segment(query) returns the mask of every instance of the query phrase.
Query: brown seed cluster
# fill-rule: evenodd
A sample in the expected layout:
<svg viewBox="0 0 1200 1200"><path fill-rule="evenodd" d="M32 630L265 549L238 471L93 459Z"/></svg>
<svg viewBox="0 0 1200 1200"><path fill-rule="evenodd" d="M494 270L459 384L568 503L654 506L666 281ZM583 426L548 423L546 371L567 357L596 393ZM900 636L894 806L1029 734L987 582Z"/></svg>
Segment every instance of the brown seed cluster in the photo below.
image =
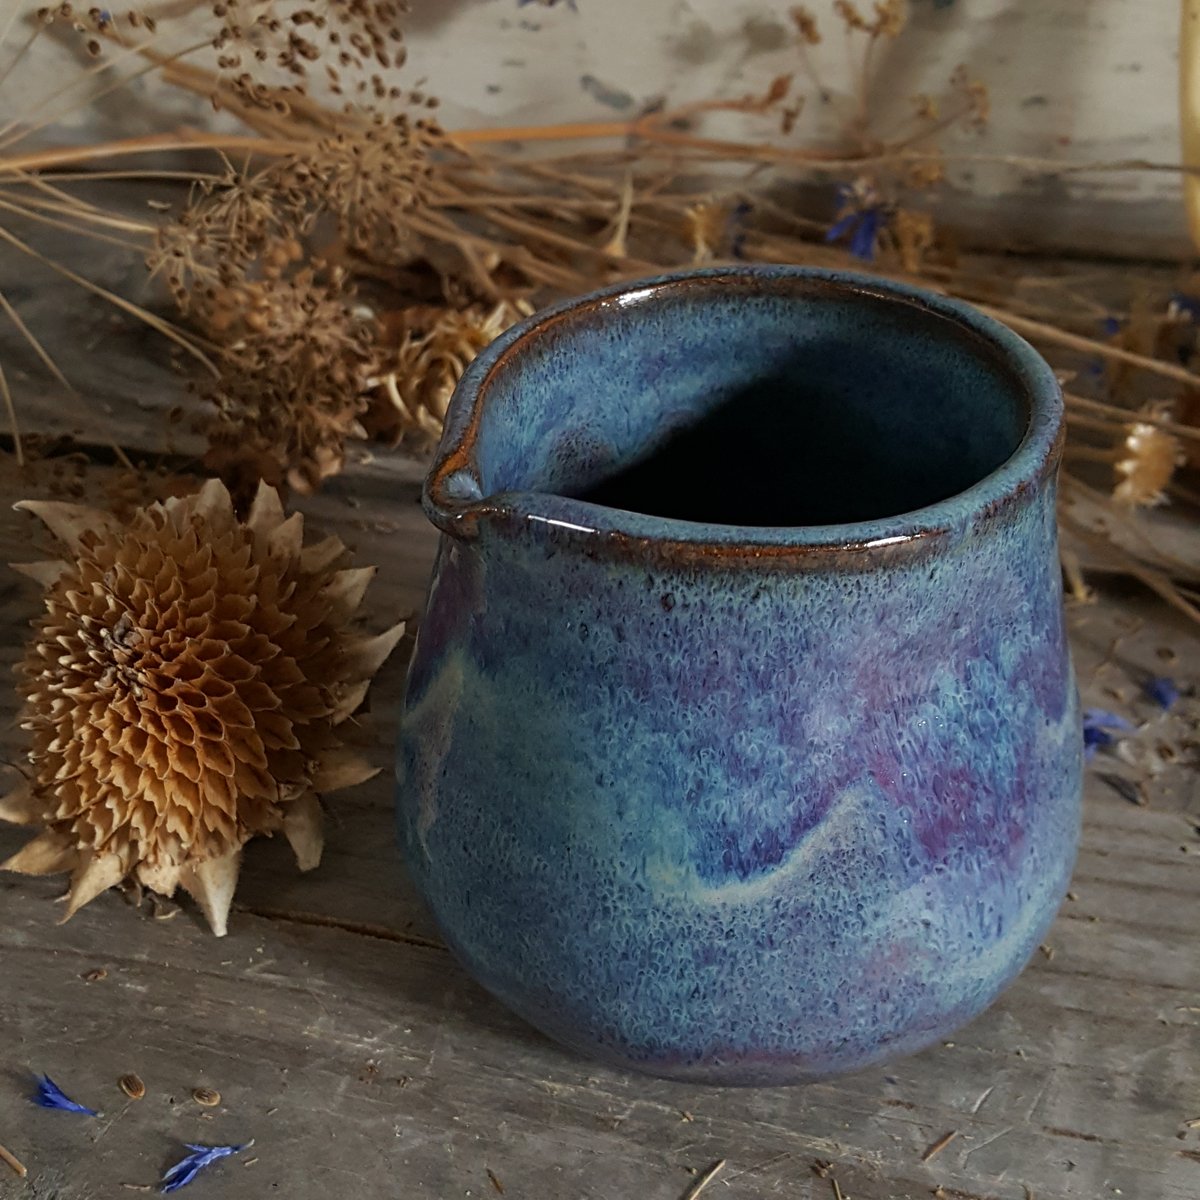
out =
<svg viewBox="0 0 1200 1200"><path fill-rule="evenodd" d="M375 638L357 637L347 629L373 571L340 569L345 550L336 538L304 548L300 515L285 519L276 492L262 486L245 521L238 521L227 489L213 480L195 494L139 509L127 524L82 506L50 502L25 502L67 548L71 558L21 568L46 586L45 609L20 669L24 727L31 735L28 782L0 802L0 818L46 828L3 866L35 875L70 870L67 917L106 889L128 879L168 896L180 885L198 900L216 933L224 934L243 845L254 836L283 831L305 870L318 862L322 844L319 793L351 785L375 773L341 742L335 728L361 704L371 676L399 639L402 624Z"/></svg>
<svg viewBox="0 0 1200 1200"><path fill-rule="evenodd" d="M216 30L212 43L222 81L239 103L286 116L294 99L308 94L311 72L318 72L323 83L350 104L402 98L390 73L403 66L407 56L401 23L408 6L401 0L326 0L316 5L279 0L266 5L259 0L220 0L210 6ZM221 106L221 93L213 94L214 105Z"/></svg>
<svg viewBox="0 0 1200 1200"><path fill-rule="evenodd" d="M367 408L367 384L374 356L374 327L351 307L341 271L332 271L319 278L307 268L286 280L256 282L220 293L214 310L222 320L231 320L255 331L228 344L221 377L203 386L215 413L208 426L209 447L204 464L221 475L240 498L252 492L259 479L308 494L343 466L346 439L366 436L359 419ZM229 316L227 304L242 305Z"/></svg>

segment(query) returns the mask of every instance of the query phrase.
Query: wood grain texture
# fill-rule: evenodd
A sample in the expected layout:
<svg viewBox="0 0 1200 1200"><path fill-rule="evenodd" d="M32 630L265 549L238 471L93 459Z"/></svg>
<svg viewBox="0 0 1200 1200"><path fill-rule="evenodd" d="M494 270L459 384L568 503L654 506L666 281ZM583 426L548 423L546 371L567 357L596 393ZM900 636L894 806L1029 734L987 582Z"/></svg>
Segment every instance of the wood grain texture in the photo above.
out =
<svg viewBox="0 0 1200 1200"><path fill-rule="evenodd" d="M62 927L52 904L62 882L0 875L0 1141L29 1167L28 1180L0 1176L0 1197L106 1200L155 1182L187 1142L255 1142L253 1149L210 1170L188 1192L233 1200L493 1196L522 1200L677 1200L716 1159L728 1160L704 1197L823 1199L838 1189L849 1200L1020 1200L1191 1199L1200 1193L1200 1132L1184 1125L1200 1115L1200 848L1195 781L1142 808L1090 777L1084 838L1072 893L1040 954L997 1005L945 1044L913 1058L831 1083L790 1090L713 1090L658 1082L599 1069L551 1045L485 995L452 961L394 852L390 769L372 782L329 803L327 855L318 872L299 876L282 841L250 847L228 939L214 940L188 905L167 921L107 893ZM380 570L365 607L374 628L420 608L435 537L417 507L419 466L400 456L376 455L301 505L316 530L337 533ZM1137 705L1137 680L1173 650L1172 675L1193 682L1200 668L1195 637L1164 609L1116 592L1071 615L1085 697L1110 707ZM162 430L132 401L150 396L157 411L179 401L182 382L120 322L75 380L113 409L80 406L86 442L103 458L105 428L133 451L153 450ZM45 462L28 479L0 458L0 563L37 556L35 522L10 504L47 484ZM380 765L389 764L406 646L380 674L364 732ZM0 667L15 661L38 600L34 584L0 573ZM33 297L66 352L79 322L102 328L109 316L61 289ZM95 1121L37 1108L26 1101L33 1072L47 1072L78 1100L103 1111ZM0 758L20 755L12 693L0 689ZM99 462L84 472L87 493L99 497L116 470ZM117 1085L127 1071L146 1081L146 1099L129 1101ZM190 1096L198 1085L218 1089L222 1105L203 1109ZM26 836L2 827L0 856ZM921 1157L949 1131L957 1135L929 1162ZM0 352L18 354L5 331Z"/></svg>

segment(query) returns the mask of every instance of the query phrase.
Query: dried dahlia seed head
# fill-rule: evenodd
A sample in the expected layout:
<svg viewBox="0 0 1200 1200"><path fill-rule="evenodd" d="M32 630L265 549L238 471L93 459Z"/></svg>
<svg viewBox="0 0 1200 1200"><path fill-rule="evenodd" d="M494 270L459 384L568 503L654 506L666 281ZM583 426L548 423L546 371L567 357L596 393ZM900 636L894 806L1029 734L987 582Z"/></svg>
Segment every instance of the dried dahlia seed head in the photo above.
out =
<svg viewBox="0 0 1200 1200"><path fill-rule="evenodd" d="M283 830L304 870L318 864L322 844L319 793L360 782L376 772L342 745L335 728L360 704L371 677L404 632L402 623L374 638L358 638L346 629L374 570L338 568L346 552L336 538L304 548L300 514L285 518L276 492L261 485L246 522L238 521L225 485L213 480L195 495L139 508L125 526L108 514L74 505L30 501L20 506L40 517L71 553L72 560L19 568L46 586L45 609L19 670L26 728L31 734L29 781L0 802L0 817L46 828L3 866L28 873L72 872L67 917L108 887L130 878L168 896L180 885L197 898L216 933L224 934L242 847L251 837Z"/></svg>

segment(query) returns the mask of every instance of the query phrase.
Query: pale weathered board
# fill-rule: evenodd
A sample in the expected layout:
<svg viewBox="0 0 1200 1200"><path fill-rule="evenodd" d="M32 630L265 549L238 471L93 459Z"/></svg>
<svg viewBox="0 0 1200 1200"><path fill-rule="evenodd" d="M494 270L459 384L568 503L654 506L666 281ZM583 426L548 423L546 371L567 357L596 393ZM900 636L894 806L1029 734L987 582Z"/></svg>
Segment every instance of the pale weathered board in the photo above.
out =
<svg viewBox="0 0 1200 1200"><path fill-rule="evenodd" d="M358 791L330 800L327 856L316 873L297 875L283 843L251 847L228 939L214 940L189 906L165 922L109 893L60 928L52 902L62 882L0 876L0 1141L30 1168L22 1182L0 1165L0 1198L104 1200L152 1185L188 1142L254 1142L254 1148L196 1180L189 1195L246 1198L508 1197L512 1200L679 1200L710 1163L727 1160L704 1197L881 1200L937 1196L986 1200L1193 1200L1200 1186L1200 1084L1200 843L1194 775L1151 794L1151 807L1137 806L1091 775L1083 846L1071 894L1045 948L996 1006L939 1048L841 1081L795 1089L719 1090L668 1084L601 1069L551 1045L483 993L453 962L406 877L394 848L389 771ZM112 409L84 404L62 417L102 459L107 434L137 453L161 447L162 426L135 403L162 411L181 394L160 350L106 309L40 279L28 297L77 371L72 377ZM376 455L301 505L317 528L338 533L380 571L366 603L374 627L419 609L435 539L417 507L419 469L402 456ZM1195 633L1165 609L1130 591L1070 614L1085 697L1151 721L1160 720L1136 693L1145 671L1165 671L1194 685L1200 666ZM47 463L26 479L0 456L0 563L29 557L36 522L11 510L11 501L49 486ZM15 575L0 575L0 667L17 659L38 590ZM407 642L379 676L368 731L378 763L389 762ZM104 1115L92 1121L28 1104L32 1073L45 1072ZM17 390L24 417L42 427L52 392L29 369ZM20 754L11 694L0 690L0 758ZM145 1079L146 1099L126 1101L116 1079L130 1070ZM97 463L83 475L88 494L100 494L115 468ZM220 1090L221 1106L201 1109L189 1095L200 1084ZM31 365L3 331L4 362ZM3 828L0 856L25 835ZM927 1151L952 1131L957 1136L926 1162ZM105 332L90 348L80 330Z"/></svg>

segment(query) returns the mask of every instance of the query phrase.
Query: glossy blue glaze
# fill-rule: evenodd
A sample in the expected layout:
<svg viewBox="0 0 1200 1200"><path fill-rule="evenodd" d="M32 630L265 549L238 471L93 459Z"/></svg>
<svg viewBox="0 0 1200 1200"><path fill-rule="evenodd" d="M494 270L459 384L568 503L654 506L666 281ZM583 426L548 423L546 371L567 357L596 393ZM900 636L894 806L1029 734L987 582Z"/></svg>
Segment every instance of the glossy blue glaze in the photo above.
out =
<svg viewBox="0 0 1200 1200"><path fill-rule="evenodd" d="M1050 369L1017 337L961 305L869 278L772 267L695 272L597 294L539 315L494 343L463 378L427 489L427 510L444 533L408 682L398 762L400 829L413 874L452 947L478 980L539 1028L588 1055L660 1075L722 1083L792 1083L844 1071L929 1044L980 1012L1020 970L1048 927L1067 885L1078 835L1081 760L1079 717L1064 631L1053 513L1061 403Z"/></svg>

